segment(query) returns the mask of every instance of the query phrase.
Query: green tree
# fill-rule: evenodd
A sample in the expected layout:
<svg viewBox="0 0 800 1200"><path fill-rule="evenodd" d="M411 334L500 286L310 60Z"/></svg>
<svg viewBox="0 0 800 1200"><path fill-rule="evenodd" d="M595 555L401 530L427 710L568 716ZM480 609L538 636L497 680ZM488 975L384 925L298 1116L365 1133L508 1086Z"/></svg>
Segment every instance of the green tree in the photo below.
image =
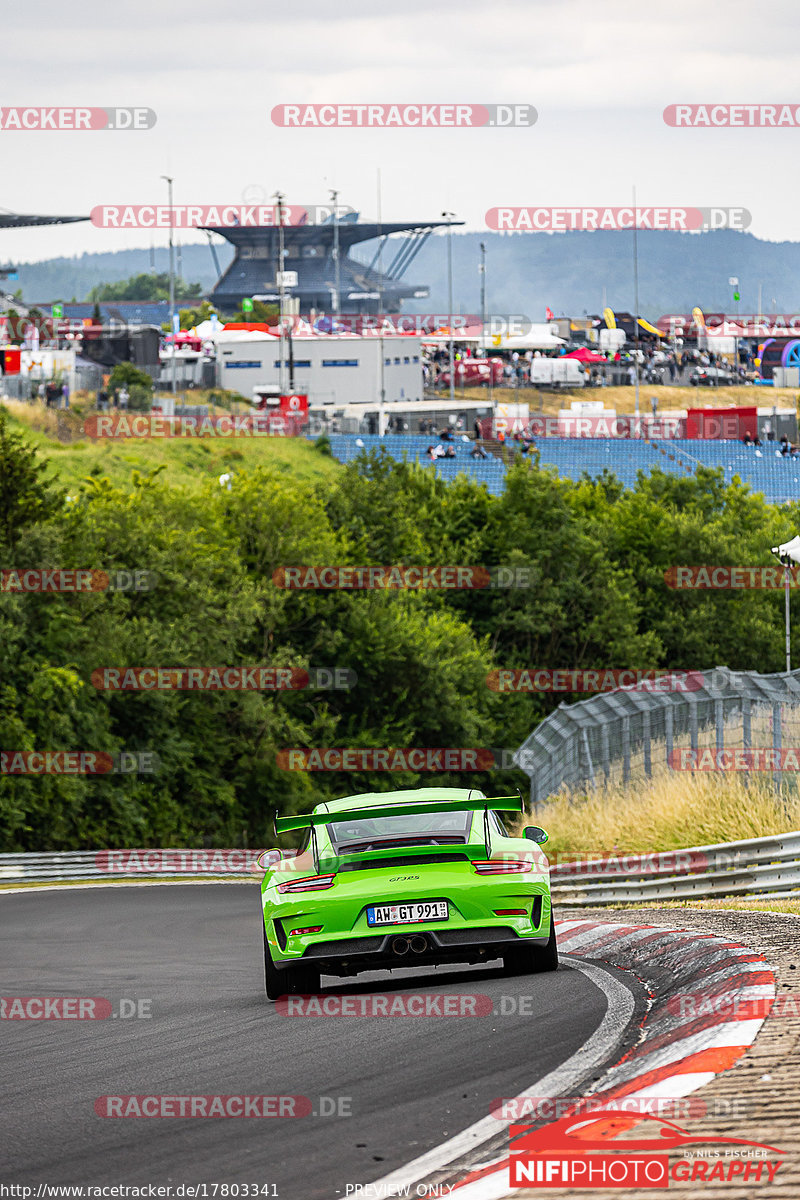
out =
<svg viewBox="0 0 800 1200"><path fill-rule="evenodd" d="M138 301L143 302L165 301L169 299L169 273L140 273L125 280L98 285L91 289L87 297L88 302ZM188 284L181 279L175 279L175 298L177 302L198 300L202 293L202 285L198 283Z"/></svg>
<svg viewBox="0 0 800 1200"><path fill-rule="evenodd" d="M277 325L280 313L279 306L275 304L267 304L261 301L254 300L252 312L245 312L240 308L229 320L234 323L264 323L272 325Z"/></svg>
<svg viewBox="0 0 800 1200"><path fill-rule="evenodd" d="M0 546L13 551L25 527L47 520L61 509L64 503L64 491L53 487L54 479L46 477L48 465L33 446L21 435L10 430L7 410L0 405Z"/></svg>
<svg viewBox="0 0 800 1200"><path fill-rule="evenodd" d="M153 381L150 375L128 362L115 364L109 376L109 387L112 392L117 392L124 386L128 389L129 393L128 407L134 411L148 411L152 405Z"/></svg>
<svg viewBox="0 0 800 1200"><path fill-rule="evenodd" d="M213 313L217 313L217 309L207 300L204 300L199 307L187 308L183 308L179 310L180 324L181 330L189 330L198 325L210 319Z"/></svg>

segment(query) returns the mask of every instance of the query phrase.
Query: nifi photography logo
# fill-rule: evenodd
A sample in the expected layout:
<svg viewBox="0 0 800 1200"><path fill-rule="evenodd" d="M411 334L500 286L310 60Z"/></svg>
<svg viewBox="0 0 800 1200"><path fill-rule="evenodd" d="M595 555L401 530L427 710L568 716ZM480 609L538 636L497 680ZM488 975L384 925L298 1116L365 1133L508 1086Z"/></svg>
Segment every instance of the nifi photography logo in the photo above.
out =
<svg viewBox="0 0 800 1200"><path fill-rule="evenodd" d="M524 1125L510 1125L509 1183L512 1187L541 1188L561 1187L663 1189L674 1183L715 1183L726 1182L771 1183L782 1165L784 1152L774 1147L742 1139L706 1135L694 1136L671 1120L607 1108L594 1111L591 1115L575 1113L533 1130ZM618 1138L643 1121L650 1136ZM670 1164L669 1153L694 1145L697 1150L687 1150Z"/></svg>

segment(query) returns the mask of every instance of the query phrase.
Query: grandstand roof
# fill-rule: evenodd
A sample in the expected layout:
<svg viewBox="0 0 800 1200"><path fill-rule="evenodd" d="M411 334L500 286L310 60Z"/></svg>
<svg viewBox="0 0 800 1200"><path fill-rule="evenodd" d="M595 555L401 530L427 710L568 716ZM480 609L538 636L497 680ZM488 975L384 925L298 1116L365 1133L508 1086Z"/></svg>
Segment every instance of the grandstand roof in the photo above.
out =
<svg viewBox="0 0 800 1200"><path fill-rule="evenodd" d="M7 228L20 228L34 226L54 225L87 221L89 216L48 216L12 213L0 209L0 229Z"/></svg>

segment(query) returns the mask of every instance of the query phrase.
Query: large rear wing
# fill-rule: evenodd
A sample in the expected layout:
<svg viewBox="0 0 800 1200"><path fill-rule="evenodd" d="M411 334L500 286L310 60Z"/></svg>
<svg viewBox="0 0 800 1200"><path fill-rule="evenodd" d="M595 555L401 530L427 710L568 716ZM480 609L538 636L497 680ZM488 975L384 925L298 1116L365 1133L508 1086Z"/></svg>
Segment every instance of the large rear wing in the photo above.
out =
<svg viewBox="0 0 800 1200"><path fill-rule="evenodd" d="M309 813L276 818L274 823L276 835L293 830L316 827L358 818L373 819L404 815L423 815L439 813L488 811L503 812L524 812L522 797L518 795L511 797L478 797L452 801L429 801L409 803L403 802L377 806L334 811L329 813Z"/></svg>
<svg viewBox="0 0 800 1200"><path fill-rule="evenodd" d="M488 797L470 795L466 800L444 801L395 802L382 805L323 813L298 814L274 819L274 828L276 836L288 831L309 828L311 832L313 857L316 865L319 858L317 848L316 827L359 818L368 819L383 818L404 815L430 815L438 813L469 812L484 812L483 828L486 857L491 857L491 830L489 822L489 812L525 812L521 792L514 796Z"/></svg>

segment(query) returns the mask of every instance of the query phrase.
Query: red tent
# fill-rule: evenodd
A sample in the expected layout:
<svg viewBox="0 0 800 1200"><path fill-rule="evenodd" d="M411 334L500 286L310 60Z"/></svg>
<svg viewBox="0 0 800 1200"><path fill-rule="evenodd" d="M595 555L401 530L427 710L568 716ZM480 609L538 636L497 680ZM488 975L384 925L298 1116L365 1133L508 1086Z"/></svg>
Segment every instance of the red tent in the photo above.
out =
<svg viewBox="0 0 800 1200"><path fill-rule="evenodd" d="M581 347L561 357L574 359L583 363L608 365L607 361L603 356L596 353L585 347Z"/></svg>

